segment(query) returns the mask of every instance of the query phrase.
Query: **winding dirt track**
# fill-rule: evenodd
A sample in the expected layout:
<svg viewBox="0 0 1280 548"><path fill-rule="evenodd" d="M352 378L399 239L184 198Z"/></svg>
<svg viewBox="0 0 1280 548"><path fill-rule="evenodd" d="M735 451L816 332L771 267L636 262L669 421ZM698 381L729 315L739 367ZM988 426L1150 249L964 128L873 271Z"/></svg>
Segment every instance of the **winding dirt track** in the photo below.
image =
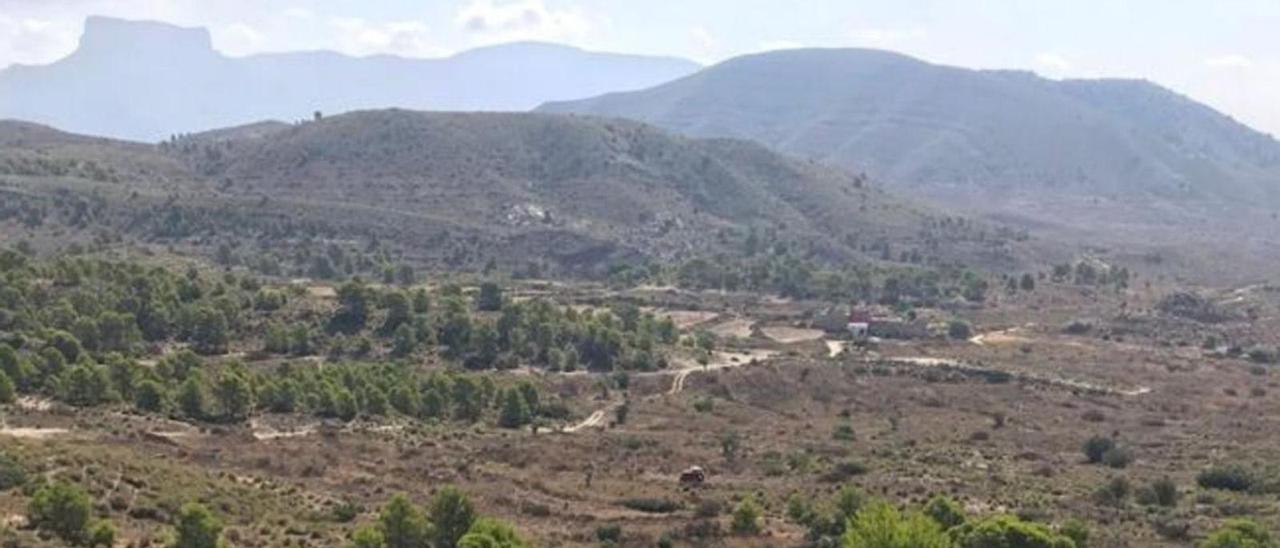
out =
<svg viewBox="0 0 1280 548"><path fill-rule="evenodd" d="M604 421L607 411L613 408L617 404L611 404L610 406L596 411L579 423L564 428L562 432L569 433L574 433L587 428L592 428L604 426Z"/></svg>
<svg viewBox="0 0 1280 548"><path fill-rule="evenodd" d="M714 352L712 360L705 366L692 361L682 360L677 362L681 367L641 374L638 376L672 376L672 383L666 394L671 395L678 394L684 390L687 378L693 373L711 371L739 367L765 360L775 356L777 351L760 349L741 352ZM606 415L623 403L615 401L596 411L580 422L563 428L560 432L575 433L586 429L606 426Z"/></svg>

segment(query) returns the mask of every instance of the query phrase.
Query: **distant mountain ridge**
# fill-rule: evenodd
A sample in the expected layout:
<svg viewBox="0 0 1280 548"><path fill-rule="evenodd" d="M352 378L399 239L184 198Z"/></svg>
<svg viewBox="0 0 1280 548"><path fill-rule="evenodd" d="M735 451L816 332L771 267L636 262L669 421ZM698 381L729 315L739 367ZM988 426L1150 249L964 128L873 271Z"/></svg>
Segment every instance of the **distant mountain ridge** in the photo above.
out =
<svg viewBox="0 0 1280 548"><path fill-rule="evenodd" d="M1019 237L988 223L969 222L888 194L843 171L781 155L753 142L690 139L636 122L526 113L428 113L393 109L353 112L297 124L257 124L202 133L155 145L72 135L30 123L0 122L0 194L25 213L75 201L61 196L85 196L102 225L141 239L191 237L195 245L207 245L208 234L237 234L246 241L278 239L283 232L314 238L348 238L358 234L393 243L423 263L475 270L492 261L511 268L535 261L559 271L599 271L619 261L676 261L739 253L750 233L813 259L837 263L905 256L934 264L976 264L1011 269L1025 260Z"/></svg>
<svg viewBox="0 0 1280 548"><path fill-rule="evenodd" d="M361 109L396 107L421 110L472 111L525 111L547 101L577 99L613 91L639 89L690 74L700 66L682 59L589 52L567 46L539 43L517 43L481 48L440 59L413 59L384 55L356 58L332 52L271 53L233 59L214 50L207 29L90 16L76 52L47 66L12 66L0 72L0 117L27 120L74 132L154 142L174 134L200 131L272 119L295 120L309 117L313 111L336 113Z"/></svg>
<svg viewBox="0 0 1280 548"><path fill-rule="evenodd" d="M1280 205L1280 143L1203 105L1148 82L1128 80L1048 80L1027 72L975 70L936 65L891 52L854 49L776 51L735 58L681 79L641 91L613 93L581 101L549 103L541 111L627 117L699 137L749 138L786 152L866 172L889 184L948 199L959 196L986 207L991 196L1062 195L1107 199L1140 198L1203 206L1207 204Z"/></svg>

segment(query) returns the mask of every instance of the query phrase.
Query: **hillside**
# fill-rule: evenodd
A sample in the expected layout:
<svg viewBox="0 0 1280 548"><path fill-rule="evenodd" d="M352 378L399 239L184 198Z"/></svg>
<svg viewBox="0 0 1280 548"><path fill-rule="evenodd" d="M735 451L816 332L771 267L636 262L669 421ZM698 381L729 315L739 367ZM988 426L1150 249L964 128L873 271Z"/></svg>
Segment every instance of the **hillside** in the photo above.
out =
<svg viewBox="0 0 1280 548"><path fill-rule="evenodd" d="M643 88L689 74L698 68L694 63L678 59L597 53L552 44L516 43L467 51L444 59L412 59L389 56L352 57L330 52L277 53L231 58L213 50L208 30L91 16L77 50L65 58L46 66L14 66L0 71L0 118L19 118L76 132L155 142L173 135L271 119L294 120L311 117L314 111L333 113L357 109L396 107L430 110L528 110L545 101L583 98L607 92Z"/></svg>
<svg viewBox="0 0 1280 548"><path fill-rule="evenodd" d="M301 241L383 241L414 262L474 270L490 262L511 269L533 262L555 270L594 272L617 262L678 261L719 253L738 253L748 238L784 246L797 256L832 262L912 255L913 262L954 263L1009 268L1019 263L1013 235L988 225L960 221L877 190L857 176L809 162L795 160L744 141L686 139L636 122L539 114L452 114L388 110L358 112L295 125L261 124L194 135L157 146L74 136L17 122L0 126L0 133L43 136L21 139L0 135L0 141L16 143L4 155L82 167L89 158L108 158L103 178L68 169L0 169L8 187L39 195L68 190L114 206L103 208L138 237L158 241L197 241L204 246L272 241L277 249L293 249Z"/></svg>
<svg viewBox="0 0 1280 548"><path fill-rule="evenodd" d="M786 152L865 172L886 185L1013 218L1071 229L1124 219L1140 226L1187 220L1200 231L1200 218L1235 220L1223 209L1260 206L1267 214L1280 204L1280 143L1204 106L1148 82L1109 80L1052 81L1022 72L972 70L935 65L893 53L868 50L793 50L738 57L674 82L641 91L607 95L583 101L547 104L541 110L627 117L695 136L752 139Z"/></svg>

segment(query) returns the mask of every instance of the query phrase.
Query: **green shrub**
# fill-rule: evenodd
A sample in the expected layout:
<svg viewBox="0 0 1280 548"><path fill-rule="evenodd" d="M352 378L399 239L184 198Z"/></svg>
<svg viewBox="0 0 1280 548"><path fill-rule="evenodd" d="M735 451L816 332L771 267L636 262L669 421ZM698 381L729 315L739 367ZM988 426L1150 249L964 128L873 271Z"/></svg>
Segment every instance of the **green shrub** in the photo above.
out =
<svg viewBox="0 0 1280 548"><path fill-rule="evenodd" d="M1250 490L1255 482L1255 478L1249 470L1237 465L1228 465L1226 466L1214 466L1202 471L1197 477L1197 483L1203 488L1218 489L1241 492Z"/></svg>
<svg viewBox="0 0 1280 548"><path fill-rule="evenodd" d="M935 521L945 530L961 525L967 520L963 509L959 503L949 497L939 495L930 499L924 508L924 514Z"/></svg>
<svg viewBox="0 0 1280 548"><path fill-rule="evenodd" d="M760 522L761 510L752 496L748 495L738 505L733 512L731 526L731 530L734 534L741 535L757 535L760 531Z"/></svg>
<svg viewBox="0 0 1280 548"><path fill-rule="evenodd" d="M16 399L16 389L15 384L8 374L1 370L0 371L0 405L13 403Z"/></svg>
<svg viewBox="0 0 1280 548"><path fill-rule="evenodd" d="M708 397L703 397L693 401L693 406L694 410L700 413L708 413L712 411L714 407L714 400Z"/></svg>
<svg viewBox="0 0 1280 548"><path fill-rule="evenodd" d="M112 523L106 520L102 520L95 523L89 530L87 544L91 547L113 548L115 545L116 533L116 529Z"/></svg>
<svg viewBox="0 0 1280 548"><path fill-rule="evenodd" d="M847 548L950 548L952 544L951 540L938 524L933 520L920 513L911 513L904 516L898 510L883 502L876 502L858 512L854 518L850 521L842 539L842 547Z"/></svg>
<svg viewBox="0 0 1280 548"><path fill-rule="evenodd" d="M353 532L351 540L350 548L386 548L386 543L381 532L376 526L366 525L358 528Z"/></svg>
<svg viewBox="0 0 1280 548"><path fill-rule="evenodd" d="M1090 530L1087 524L1080 520L1072 518L1066 521L1059 529L1059 534L1072 540L1075 544L1075 548L1087 548L1090 535Z"/></svg>
<svg viewBox="0 0 1280 548"><path fill-rule="evenodd" d="M841 423L834 428L832 436L834 440L845 441L855 441L856 435L852 425L845 423Z"/></svg>
<svg viewBox="0 0 1280 548"><path fill-rule="evenodd" d="M168 396L164 386L153 380L146 380L139 384L134 400L135 407L142 411L154 413L159 413L164 411L168 405Z"/></svg>
<svg viewBox="0 0 1280 548"><path fill-rule="evenodd" d="M787 517L793 522L799 525L807 525L812 521L815 511L810 500L798 492L792 494L789 498L787 504Z"/></svg>
<svg viewBox="0 0 1280 548"><path fill-rule="evenodd" d="M468 497L456 488L451 486L446 486L433 497L428 514L428 518L434 538L434 546L441 547L452 547L456 545L460 538L468 532L476 520L476 513L473 506Z"/></svg>
<svg viewBox="0 0 1280 548"><path fill-rule="evenodd" d="M80 544L88 540L89 528L92 511L91 502L87 494L74 485L58 482L40 488L33 496L28 508L28 521L34 527L48 531L70 544Z"/></svg>
<svg viewBox="0 0 1280 548"><path fill-rule="evenodd" d="M1074 540L1064 535L1055 534L1043 525L1023 521L1013 516L1002 515L992 517L979 521L971 521L955 529L952 533L955 548L1075 548Z"/></svg>
<svg viewBox="0 0 1280 548"><path fill-rule="evenodd" d="M528 545L509 524L500 521L492 518L483 517L476 520L466 533L458 540L457 548L524 548Z"/></svg>
<svg viewBox="0 0 1280 548"><path fill-rule="evenodd" d="M334 507L331 514L333 521L340 523L348 523L354 521L364 509L361 506L353 502L347 501L343 501Z"/></svg>
<svg viewBox="0 0 1280 548"><path fill-rule="evenodd" d="M1199 544L1197 548L1276 548L1280 545L1264 527L1250 520L1238 519L1229 520L1220 528L1211 533L1204 541Z"/></svg>
<svg viewBox="0 0 1280 548"><path fill-rule="evenodd" d="M15 459L9 455L4 453L0 453L0 491L5 491L21 486L26 483L27 478L25 468Z"/></svg>
<svg viewBox="0 0 1280 548"><path fill-rule="evenodd" d="M176 526L176 539L174 543L174 548L220 548L224 545L221 539L223 525L216 517L200 504L188 503L181 508Z"/></svg>

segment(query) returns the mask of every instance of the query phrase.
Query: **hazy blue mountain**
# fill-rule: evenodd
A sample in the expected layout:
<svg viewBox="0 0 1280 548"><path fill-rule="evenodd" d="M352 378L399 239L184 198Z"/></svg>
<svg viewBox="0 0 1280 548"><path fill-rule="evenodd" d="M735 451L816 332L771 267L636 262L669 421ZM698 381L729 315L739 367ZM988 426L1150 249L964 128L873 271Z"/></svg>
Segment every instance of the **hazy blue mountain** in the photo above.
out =
<svg viewBox="0 0 1280 548"><path fill-rule="evenodd" d="M873 179L943 198L968 198L984 206L1044 207L1054 197L1074 196L1105 200L1141 197L1124 203L1150 209L1161 203L1226 204L1280 204L1280 146L1274 138L1253 130L1205 106L1149 82L1126 80L1048 80L1026 72L973 70L936 65L889 52L856 49L814 50L772 52L735 58L676 81L641 91L614 93L587 100L547 104L541 110L627 117L697 136L747 138L796 154L867 172Z"/></svg>
<svg viewBox="0 0 1280 548"><path fill-rule="evenodd" d="M640 89L693 73L699 66L686 60L588 52L565 46L537 43L517 43L477 49L442 59L412 59L390 56L352 57L330 52L279 53L232 58L215 51L206 29L176 27L168 24L90 17L78 49L66 58L45 66L13 66L0 72L0 118L15 118L42 123L75 132L154 141L170 135L272 119L293 120L310 117L315 110L330 113L369 108L398 107L429 110L528 110L546 101L576 99L613 91Z"/></svg>

